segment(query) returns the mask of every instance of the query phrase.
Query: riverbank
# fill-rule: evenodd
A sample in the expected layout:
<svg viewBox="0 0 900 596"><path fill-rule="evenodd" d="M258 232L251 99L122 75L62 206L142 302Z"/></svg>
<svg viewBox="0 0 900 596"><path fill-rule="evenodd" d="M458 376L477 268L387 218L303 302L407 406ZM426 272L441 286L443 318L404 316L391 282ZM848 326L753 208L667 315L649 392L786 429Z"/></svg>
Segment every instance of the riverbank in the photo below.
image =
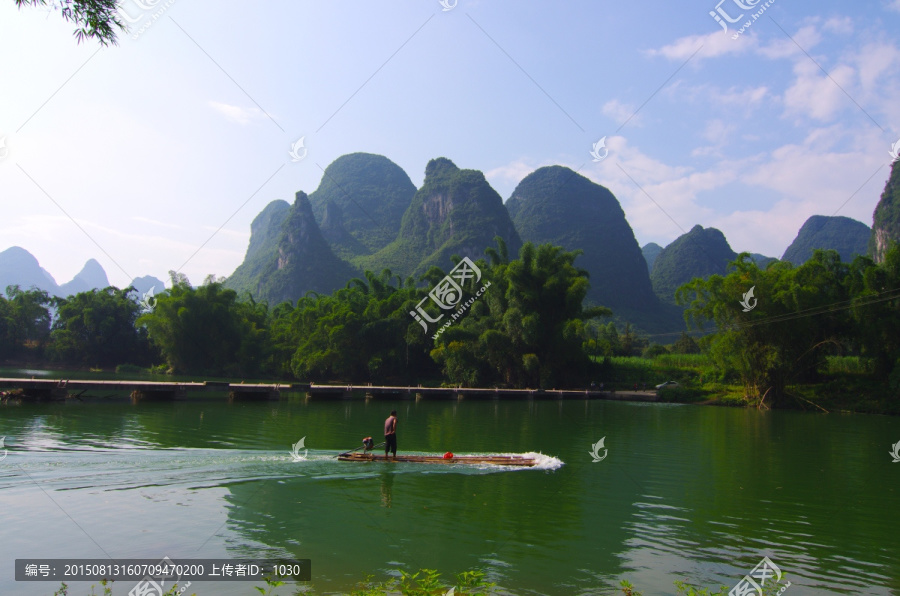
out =
<svg viewBox="0 0 900 596"><path fill-rule="evenodd" d="M61 368L34 362L27 363L30 368L0 367L0 376L35 380L34 386L48 385L38 393L38 398L64 400L68 395L84 401L126 401L135 397L131 392L144 390L137 398L166 399L186 399L191 389L206 393L203 399L233 398L242 399L277 399L282 396L311 399L381 399L404 400L437 399L589 399L677 403L765 409L772 405L746 398L742 385L719 381L712 361L704 354L665 354L653 358L617 357L598 360L598 376L591 387L562 389L524 389L447 387L436 381L428 386L391 386L344 383L300 383L288 380L223 378L198 375L167 375L156 370L133 367L110 370ZM849 412L900 415L900 400L889 387L872 381L866 363L856 358L830 358L819 383L788 385L789 409L817 412ZM9 383L0 386L7 400L33 399L36 394ZM75 385L93 382L103 392L96 394ZM673 386L656 391L655 386L665 382L675 382ZM54 386L63 380L68 386Z"/></svg>
<svg viewBox="0 0 900 596"><path fill-rule="evenodd" d="M706 354L665 354L653 358L633 357L616 357L597 360L603 371L602 380L607 387L625 389L645 385L649 387L672 380L678 384L659 391L658 401L664 402L751 408L770 408L771 404L747 397L743 386L735 382L722 381L713 362ZM820 381L814 383L789 383L786 388L789 409L817 412L845 412L900 415L900 393L886 384L873 381L870 363L858 357L829 357L819 374Z"/></svg>

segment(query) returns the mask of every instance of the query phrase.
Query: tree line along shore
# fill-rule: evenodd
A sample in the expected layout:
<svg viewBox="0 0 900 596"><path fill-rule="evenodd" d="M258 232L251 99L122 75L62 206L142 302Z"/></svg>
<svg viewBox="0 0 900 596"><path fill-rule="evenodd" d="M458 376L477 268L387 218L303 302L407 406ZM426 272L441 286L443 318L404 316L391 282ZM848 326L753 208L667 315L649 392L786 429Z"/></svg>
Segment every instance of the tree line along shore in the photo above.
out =
<svg viewBox="0 0 900 596"><path fill-rule="evenodd" d="M900 247L891 247L880 264L864 256L845 264L834 251L819 251L800 267L777 261L762 269L745 254L739 255L726 274L695 279L677 289L675 298L684 309L686 328L672 336L648 336L627 324L611 323L611 309L584 304L590 281L576 263L579 253L551 245L524 244L517 259L510 259L502 239L474 263L481 277L462 284L465 313L443 327L416 319L417 307L427 308L429 322L443 313L428 302L448 276L436 266L417 279L370 271L330 294L310 294L273 306L237 294L212 275L195 288L184 275L171 272L171 287L150 305L140 303L132 289L111 287L57 299L40 290L10 287L0 299L0 361L61 368L115 370L122 375L161 373L328 383L523 388L564 388L651 389L667 380L677 383L660 390L660 398L669 401L829 411L900 413ZM752 287L756 301L748 311L745 297Z"/></svg>

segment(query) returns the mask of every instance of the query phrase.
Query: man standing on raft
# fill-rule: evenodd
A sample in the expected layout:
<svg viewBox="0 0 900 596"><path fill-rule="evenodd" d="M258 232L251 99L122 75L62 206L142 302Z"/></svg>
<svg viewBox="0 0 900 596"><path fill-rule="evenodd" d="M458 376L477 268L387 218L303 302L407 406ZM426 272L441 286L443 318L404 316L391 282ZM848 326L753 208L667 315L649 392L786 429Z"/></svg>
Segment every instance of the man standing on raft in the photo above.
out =
<svg viewBox="0 0 900 596"><path fill-rule="evenodd" d="M385 421L385 458L387 458L390 451L395 459L396 458L397 446L396 430L397 426L397 410L392 410L389 417Z"/></svg>

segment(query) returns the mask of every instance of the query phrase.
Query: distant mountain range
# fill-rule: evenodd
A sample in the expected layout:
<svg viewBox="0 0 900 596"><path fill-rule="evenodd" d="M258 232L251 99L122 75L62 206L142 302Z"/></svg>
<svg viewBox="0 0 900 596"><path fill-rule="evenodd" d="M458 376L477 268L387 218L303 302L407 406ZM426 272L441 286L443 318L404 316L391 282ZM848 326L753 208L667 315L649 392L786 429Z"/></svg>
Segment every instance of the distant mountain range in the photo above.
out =
<svg viewBox="0 0 900 596"><path fill-rule="evenodd" d="M270 302L295 301L309 291L328 292L340 288L364 270L381 271L388 268L397 277L418 276L434 265L449 270L452 256L478 258L501 236L514 259L523 242L551 243L582 252L575 264L589 273L591 286L586 301L611 307L619 321L630 321L646 331L669 330L682 322L679 309L674 303L674 289L697 276L726 273L728 264L737 256L720 230L697 226L665 247L650 242L641 249L616 197L607 189L563 166L542 167L523 178L505 204L480 171L460 169L449 158L436 158L427 163L423 185L417 191L404 171L386 157L358 152L340 157L327 167L319 187L307 198L299 192L293 206L281 200L269 204L251 224L251 237L245 260L225 282L228 287ZM863 224L843 217L811 216L783 258L799 265L817 248L837 250L844 260L864 251L870 230ZM762 268L779 259L754 253L749 256Z"/></svg>
<svg viewBox="0 0 900 596"><path fill-rule="evenodd" d="M696 226L665 247L650 242L641 249L618 201L608 189L563 166L545 166L524 177L505 204L480 171L461 169L444 156L427 163L423 184L418 190L401 167L382 155L355 153L340 157L327 167L318 188L309 195L297 191L293 204L279 199L268 204L251 223L251 237L243 263L225 280L225 286L273 305L285 301L295 302L308 292L328 293L342 287L365 270L380 272L385 269L402 278L420 275L434 265L449 271L452 257L480 258L498 235L505 242L510 258L515 258L524 242L551 243L582 252L574 264L588 272L591 286L586 301L610 307L619 321L630 321L647 332L668 331L681 323L680 310L674 303L675 288L694 278L724 273L737 255L719 229ZM835 249L846 262L856 255L870 253L877 261L892 242L900 241L900 168L896 162L874 215L874 228L845 217L811 216L781 258L798 266L810 258L814 249ZM93 258L73 280L59 286L28 251L14 246L0 254L0 289L12 284L37 287L59 296L108 285L106 274ZM141 292L163 290L163 283L154 277L136 278L132 284ZM750 256L762 269L778 259L754 253Z"/></svg>
<svg viewBox="0 0 900 596"><path fill-rule="evenodd" d="M28 250L15 246L0 252L0 293L5 293L7 287L17 285L22 289L36 288L45 291L52 296L64 297L94 289L102 289L110 285L104 269L96 260L91 259L87 261L81 271L68 282L59 285L50 273L41 267L37 259ZM164 290L164 283L151 275L134 279L131 285L140 293L148 292L152 286L157 293Z"/></svg>

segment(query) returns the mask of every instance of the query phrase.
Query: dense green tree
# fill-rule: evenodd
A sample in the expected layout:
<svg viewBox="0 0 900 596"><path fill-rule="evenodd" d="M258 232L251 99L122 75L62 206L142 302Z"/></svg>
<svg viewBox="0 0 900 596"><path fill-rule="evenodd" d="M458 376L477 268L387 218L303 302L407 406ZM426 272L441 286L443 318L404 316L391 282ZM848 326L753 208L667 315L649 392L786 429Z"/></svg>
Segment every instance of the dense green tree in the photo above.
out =
<svg viewBox="0 0 900 596"><path fill-rule="evenodd" d="M889 380L894 390L900 390L900 245L894 245L883 254L883 262L876 267L870 258L858 257L851 266L850 292L852 296L852 315L857 331L855 335L859 342L863 354L873 359L875 376L881 380Z"/></svg>
<svg viewBox="0 0 900 596"><path fill-rule="evenodd" d="M429 347L421 328L409 314L425 291L417 288L411 278L404 282L385 269L380 275L367 271L364 279L358 278L351 280L346 287L328 295L309 294L299 300L296 306L282 305L275 310L272 322L272 335L280 372L302 379L322 382L330 380L381 382L386 381L411 382L416 379L437 377L437 369L428 356Z"/></svg>
<svg viewBox="0 0 900 596"><path fill-rule="evenodd" d="M655 343L652 343L645 348L642 352L642 357L645 358L651 359L661 355L668 354L669 352L667 348L663 345Z"/></svg>
<svg viewBox="0 0 900 596"><path fill-rule="evenodd" d="M701 352L700 347L696 340L685 332L682 332L681 336L678 341L675 342L672 347L674 353L683 354L696 354Z"/></svg>
<svg viewBox="0 0 900 596"><path fill-rule="evenodd" d="M817 251L809 261L795 268L788 262L776 262L763 271L744 253L732 265L735 270L725 276L713 275L706 279L697 278L679 288L676 294L679 303L689 305L684 315L688 323L702 328L705 321L713 321L719 329L710 342L712 356L723 374L734 374L743 382L747 396L753 399L770 399L775 406L784 406L789 400L787 385L791 383L816 380L826 356L834 352L844 339L854 333L845 310L836 309L834 305L849 304L850 266L841 262L837 251ZM756 304L747 313L741 302L752 287Z"/></svg>
<svg viewBox="0 0 900 596"><path fill-rule="evenodd" d="M499 250L488 253L492 260L481 281L483 287L487 280L491 285L460 319L438 337L432 356L443 367L445 375L452 380L469 384L504 384L513 386L556 387L583 383L591 366L583 347L586 339L585 321L610 314L610 310L603 307L583 308L583 302L589 286L586 272L573 266L579 251L568 252L559 247L547 244L536 247L529 242L524 245L517 260L508 261L505 245L498 237Z"/></svg>
<svg viewBox="0 0 900 596"><path fill-rule="evenodd" d="M140 312L140 306L129 295L133 288L121 290L111 287L102 290L84 292L65 298L57 298L52 302L56 308L56 315L51 332L51 342L48 352L51 359L73 364L104 366L126 363L139 364L150 364L151 353L145 329L134 326Z"/></svg>
<svg viewBox="0 0 900 596"><path fill-rule="evenodd" d="M6 287L6 298L0 297L0 341L4 342L0 350L0 355L7 358L21 356L27 349L40 354L49 336L51 319L48 305L52 302L47 292L35 289L23 290L18 285Z"/></svg>
<svg viewBox="0 0 900 596"><path fill-rule="evenodd" d="M158 297L153 311L140 316L136 323L146 326L150 339L173 371L240 376L255 375L271 366L267 323L268 307L255 301L239 302L235 291L224 288L221 282L211 280L195 289L183 275L171 272L172 286L167 293Z"/></svg>

